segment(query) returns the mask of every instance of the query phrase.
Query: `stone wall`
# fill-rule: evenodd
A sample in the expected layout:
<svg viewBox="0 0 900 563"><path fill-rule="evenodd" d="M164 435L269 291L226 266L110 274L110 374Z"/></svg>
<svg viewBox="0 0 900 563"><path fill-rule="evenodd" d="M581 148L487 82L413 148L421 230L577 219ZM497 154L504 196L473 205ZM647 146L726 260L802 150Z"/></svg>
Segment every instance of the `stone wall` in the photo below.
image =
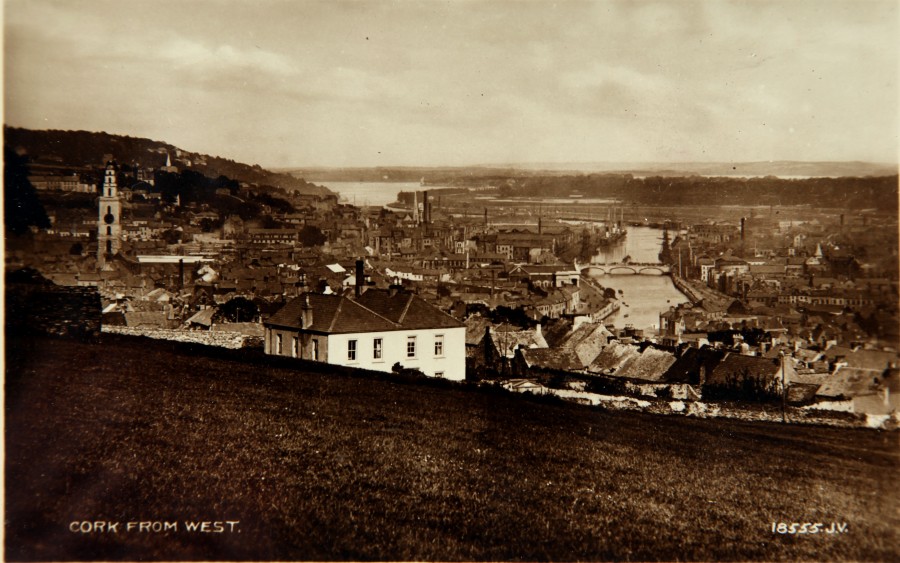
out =
<svg viewBox="0 0 900 563"><path fill-rule="evenodd" d="M102 332L109 333L136 336L142 336L150 338L199 344L234 349L257 346L262 347L262 338L250 336L235 332L217 331L202 331L176 330L153 328L117 326L102 326Z"/></svg>

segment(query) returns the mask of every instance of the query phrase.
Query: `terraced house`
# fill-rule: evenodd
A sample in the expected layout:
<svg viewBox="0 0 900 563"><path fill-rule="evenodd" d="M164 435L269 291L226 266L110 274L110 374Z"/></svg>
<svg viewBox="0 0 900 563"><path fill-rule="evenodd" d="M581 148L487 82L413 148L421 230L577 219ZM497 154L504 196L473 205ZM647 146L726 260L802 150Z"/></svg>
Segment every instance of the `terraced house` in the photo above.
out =
<svg viewBox="0 0 900 563"><path fill-rule="evenodd" d="M265 353L275 355L292 357L351 367L390 372L395 364L420 371L429 376L458 380L465 380L465 325L411 293L398 288L383 290L371 288L352 297L333 294L306 293L289 302L265 322Z"/></svg>

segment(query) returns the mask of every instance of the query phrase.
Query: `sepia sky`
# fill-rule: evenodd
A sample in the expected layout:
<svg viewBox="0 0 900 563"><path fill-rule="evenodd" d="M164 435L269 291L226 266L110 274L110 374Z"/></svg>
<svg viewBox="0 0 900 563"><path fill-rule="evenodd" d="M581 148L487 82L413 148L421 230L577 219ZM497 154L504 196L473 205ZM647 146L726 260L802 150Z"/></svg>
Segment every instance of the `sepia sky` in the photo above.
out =
<svg viewBox="0 0 900 563"><path fill-rule="evenodd" d="M358 2L185 0L5 0L4 123L36 129L82 129L153 138L190 150L268 166L454 165L500 163L811 160L897 161L900 14L897 1L679 1L645 2L491 1Z"/></svg>

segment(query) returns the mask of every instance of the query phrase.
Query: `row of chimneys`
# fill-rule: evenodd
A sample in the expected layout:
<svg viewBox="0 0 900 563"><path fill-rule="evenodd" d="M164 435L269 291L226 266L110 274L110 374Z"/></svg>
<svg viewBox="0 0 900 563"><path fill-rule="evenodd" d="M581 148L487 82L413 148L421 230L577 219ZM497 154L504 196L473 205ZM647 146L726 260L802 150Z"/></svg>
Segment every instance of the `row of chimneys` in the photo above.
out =
<svg viewBox="0 0 900 563"><path fill-rule="evenodd" d="M361 259L357 259L355 265L355 297L358 298L361 296L362 288L365 283L365 277L364 270L365 262ZM301 312L301 324L302 328L309 328L313 322L313 310L310 303L308 294L303 296L304 300L303 306Z"/></svg>

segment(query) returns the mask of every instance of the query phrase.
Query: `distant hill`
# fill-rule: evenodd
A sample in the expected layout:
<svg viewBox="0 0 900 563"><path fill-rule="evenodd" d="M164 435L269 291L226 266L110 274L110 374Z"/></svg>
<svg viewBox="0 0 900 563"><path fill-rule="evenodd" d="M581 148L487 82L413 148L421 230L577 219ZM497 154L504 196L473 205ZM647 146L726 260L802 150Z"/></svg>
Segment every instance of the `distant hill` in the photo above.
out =
<svg viewBox="0 0 900 563"><path fill-rule="evenodd" d="M445 178L459 178L482 177L487 175L512 176L522 172L513 167L490 168L475 166L468 167L341 167L337 168L321 167L291 168L281 168L277 170L298 177L302 177L310 181L359 182L416 182L422 180L430 182Z"/></svg>
<svg viewBox="0 0 900 563"><path fill-rule="evenodd" d="M45 131L11 127L4 127L5 143L19 152L25 152L33 164L77 168L94 168L102 166L105 155L111 155L118 163L137 164L143 167L159 168L165 166L168 154L174 165L181 169L190 169L211 178L225 176L236 181L283 189L290 192L324 195L333 193L325 187L315 185L292 175L269 171L257 165L250 165L223 158L183 150L170 144L150 139L110 134L103 132L49 130Z"/></svg>
<svg viewBox="0 0 900 563"><path fill-rule="evenodd" d="M889 176L898 173L897 164L853 161L837 162L772 161L768 162L707 162L685 163L624 162L572 163L533 163L499 164L457 167L404 167L338 168L313 167L280 169L280 171L312 181L389 181L404 182L424 180L428 183L464 178L494 176L543 176L585 173L608 173L631 174L635 176L655 176L672 177L698 175L705 176L761 177L768 176L789 177L844 177Z"/></svg>
<svg viewBox="0 0 900 563"><path fill-rule="evenodd" d="M673 163L644 162L640 163L541 163L514 165L505 165L522 170L549 172L605 172L628 173L635 175L676 176L687 176L692 175L754 177L770 176L787 177L845 177L888 176L898 173L898 164L855 161L783 161L734 162L695 162Z"/></svg>

